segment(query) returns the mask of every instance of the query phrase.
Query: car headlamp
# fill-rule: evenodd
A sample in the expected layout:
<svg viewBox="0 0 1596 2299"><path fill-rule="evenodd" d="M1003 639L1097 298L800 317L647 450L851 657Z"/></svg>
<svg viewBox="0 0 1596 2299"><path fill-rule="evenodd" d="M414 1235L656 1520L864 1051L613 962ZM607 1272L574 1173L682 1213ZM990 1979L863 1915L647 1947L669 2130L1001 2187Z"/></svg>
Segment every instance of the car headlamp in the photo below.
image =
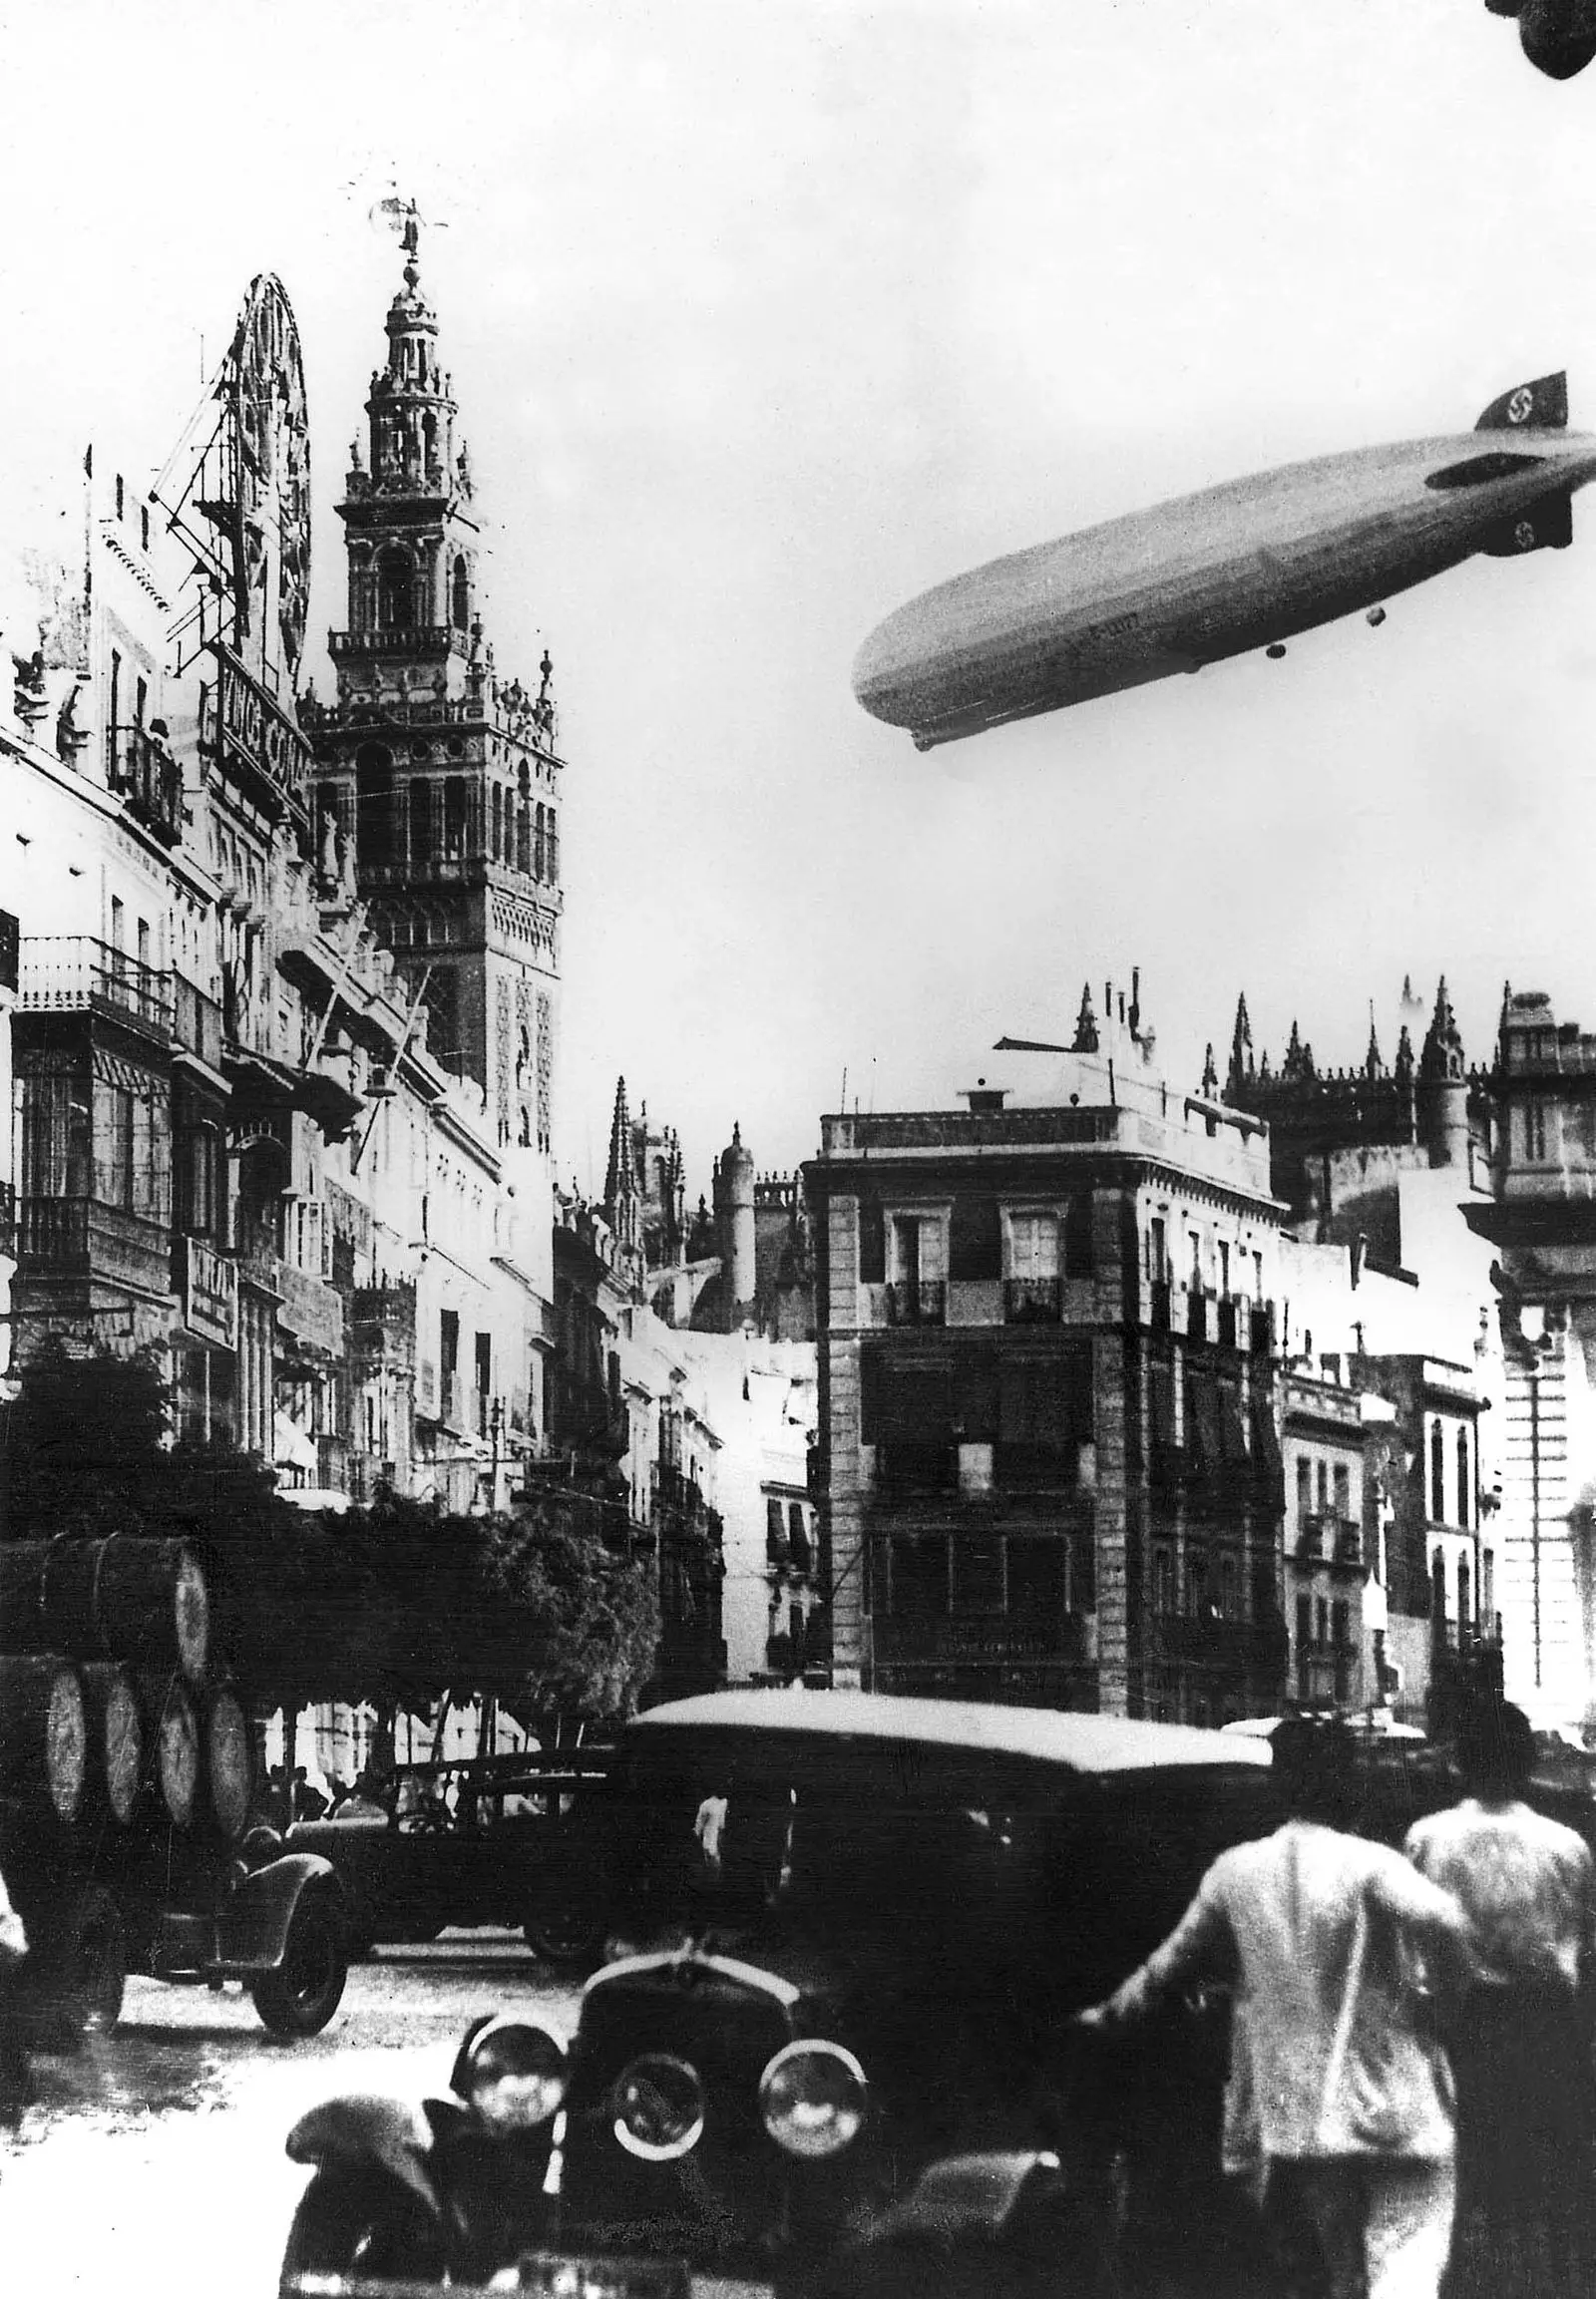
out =
<svg viewBox="0 0 1596 2299"><path fill-rule="evenodd" d="M697 2072L686 2062L669 2054L654 2053L642 2055L628 2064L616 2080L611 2095L614 2136L626 2151L646 2161L665 2161L688 2153L703 2131L706 2109L704 2090Z"/></svg>
<svg viewBox="0 0 1596 2299"><path fill-rule="evenodd" d="M801 2039L784 2047L768 2064L759 2083L759 2104L766 2130L788 2153L817 2159L837 2153L854 2141L864 2121L868 2100L868 2084L859 2061L844 2048L823 2040Z"/></svg>
<svg viewBox="0 0 1596 2299"><path fill-rule="evenodd" d="M551 2033L535 2025L498 2019L483 2022L470 2032L457 2061L451 2086L489 2129L499 2133L532 2129L548 2122L563 2105L568 2070L563 2050Z"/></svg>

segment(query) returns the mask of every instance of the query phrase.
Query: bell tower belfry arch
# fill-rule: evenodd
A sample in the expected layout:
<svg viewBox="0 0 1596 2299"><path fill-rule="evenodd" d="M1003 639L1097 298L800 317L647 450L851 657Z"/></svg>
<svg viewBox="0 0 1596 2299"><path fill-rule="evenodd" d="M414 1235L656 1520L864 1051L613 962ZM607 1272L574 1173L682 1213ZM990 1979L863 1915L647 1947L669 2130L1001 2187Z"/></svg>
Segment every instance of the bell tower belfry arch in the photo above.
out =
<svg viewBox="0 0 1596 2299"><path fill-rule="evenodd" d="M536 690L498 676L482 613L483 527L451 377L439 362L438 321L420 286L418 220L412 208L405 223L403 281L386 314L387 359L371 378L364 450L356 438L338 512L346 533L348 627L328 633L337 682L337 704L308 714L317 738L321 852L350 871L373 927L416 988L425 977L429 1049L442 1063L484 1090L500 1144L550 1157L560 978L562 773L551 659L545 651Z"/></svg>

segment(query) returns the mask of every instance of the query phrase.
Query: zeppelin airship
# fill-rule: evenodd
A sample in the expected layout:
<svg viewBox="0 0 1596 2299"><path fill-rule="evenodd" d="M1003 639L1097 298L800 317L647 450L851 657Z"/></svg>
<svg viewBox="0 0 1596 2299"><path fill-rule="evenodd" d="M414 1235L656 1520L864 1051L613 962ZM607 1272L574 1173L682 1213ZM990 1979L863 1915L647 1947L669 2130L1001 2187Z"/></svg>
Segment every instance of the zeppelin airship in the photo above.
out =
<svg viewBox="0 0 1596 2299"><path fill-rule="evenodd" d="M1472 431L1323 457L1236 480L1003 557L932 588L893 613L866 639L853 668L854 693L868 713L909 731L922 749L1258 649L1279 656L1288 638L1360 608L1378 625L1386 599L1478 554L1511 556L1572 541L1572 492L1596 475L1596 436L1568 432L1566 377L1560 373L1517 386L1490 404Z"/></svg>

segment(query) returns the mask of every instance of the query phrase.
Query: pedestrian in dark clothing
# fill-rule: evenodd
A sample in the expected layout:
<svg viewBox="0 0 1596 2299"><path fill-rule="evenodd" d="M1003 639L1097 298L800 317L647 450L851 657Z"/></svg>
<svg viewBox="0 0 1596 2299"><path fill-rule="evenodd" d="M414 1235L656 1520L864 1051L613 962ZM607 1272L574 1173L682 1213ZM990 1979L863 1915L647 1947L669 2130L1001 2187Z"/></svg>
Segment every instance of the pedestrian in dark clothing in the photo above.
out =
<svg viewBox="0 0 1596 2299"><path fill-rule="evenodd" d="M1459 2299L1551 2299L1596 2289L1590 2227L1592 2178L1596 2168L1596 2085L1592 2070L1593 1996L1596 1992L1596 1863L1583 1837L1533 1809L1523 1798L1533 1760L1533 1737L1523 1712L1499 1701L1482 1703L1466 1721L1456 1750L1465 1793L1458 1805L1416 1823L1407 1836L1407 1854L1422 1874L1457 1896L1471 1921L1476 1969L1469 1984L1442 2009L1458 2093L1459 2241L1449 2290Z"/></svg>
<svg viewBox="0 0 1596 2299"><path fill-rule="evenodd" d="M1246 2184L1282 2254L1278 2289L1309 2289L1327 2299L1436 2299L1451 2239L1454 2197L1452 2088L1443 2053L1417 2014L1408 1980L1416 1958L1462 1953L1467 1920L1453 1895L1421 1877L1394 1849L1343 1832L1352 1752L1345 1730L1293 1721L1274 1735L1274 1760L1289 1818L1273 1836L1221 1853L1174 1933L1110 1999L1078 2019L1088 2030L1126 2026L1203 1980L1235 1986L1223 2146L1224 2170Z"/></svg>

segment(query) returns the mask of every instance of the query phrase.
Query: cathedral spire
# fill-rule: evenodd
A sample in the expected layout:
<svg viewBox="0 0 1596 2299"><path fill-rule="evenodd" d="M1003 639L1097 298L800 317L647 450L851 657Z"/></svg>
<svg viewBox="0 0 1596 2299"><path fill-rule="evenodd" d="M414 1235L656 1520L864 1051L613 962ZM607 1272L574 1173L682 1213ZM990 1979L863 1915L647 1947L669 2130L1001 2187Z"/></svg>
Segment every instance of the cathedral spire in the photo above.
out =
<svg viewBox="0 0 1596 2299"><path fill-rule="evenodd" d="M1312 1046L1301 1038L1298 1021L1294 1016L1287 1050L1280 1075L1283 1083L1298 1083L1312 1080L1316 1075Z"/></svg>
<svg viewBox="0 0 1596 2299"><path fill-rule="evenodd" d="M1212 1040L1207 1042L1205 1061L1199 1092L1206 1098L1211 1099L1217 1098L1219 1091L1219 1082Z"/></svg>
<svg viewBox="0 0 1596 2299"><path fill-rule="evenodd" d="M636 1163L635 1139L629 1115L624 1076L618 1077L613 1107L603 1199L603 1212L618 1247L629 1255L640 1255L642 1244L642 1222Z"/></svg>
<svg viewBox="0 0 1596 2299"><path fill-rule="evenodd" d="M1224 1099L1233 1104L1241 1100L1247 1087L1255 1082L1256 1075L1251 1027L1246 998L1243 991L1238 998Z"/></svg>
<svg viewBox="0 0 1596 2299"><path fill-rule="evenodd" d="M1374 1002L1372 998L1369 1002L1370 1022L1370 1037L1364 1065L1365 1074L1371 1081L1384 1074L1384 1063L1378 1039Z"/></svg>
<svg viewBox="0 0 1596 2299"><path fill-rule="evenodd" d="M1096 1053L1099 1049L1099 1036L1091 998L1089 979L1083 986L1072 1043L1069 1050L1074 1053Z"/></svg>

